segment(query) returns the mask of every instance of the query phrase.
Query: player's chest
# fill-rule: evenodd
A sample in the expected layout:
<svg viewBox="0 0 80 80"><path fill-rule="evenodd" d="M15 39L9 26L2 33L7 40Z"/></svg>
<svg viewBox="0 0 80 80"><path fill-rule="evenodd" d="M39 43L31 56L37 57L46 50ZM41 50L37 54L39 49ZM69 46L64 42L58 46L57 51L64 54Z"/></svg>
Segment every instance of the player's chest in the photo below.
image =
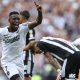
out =
<svg viewBox="0 0 80 80"><path fill-rule="evenodd" d="M20 39L20 35L17 33L7 33L3 34L3 41L6 43L12 43L16 41L19 41Z"/></svg>

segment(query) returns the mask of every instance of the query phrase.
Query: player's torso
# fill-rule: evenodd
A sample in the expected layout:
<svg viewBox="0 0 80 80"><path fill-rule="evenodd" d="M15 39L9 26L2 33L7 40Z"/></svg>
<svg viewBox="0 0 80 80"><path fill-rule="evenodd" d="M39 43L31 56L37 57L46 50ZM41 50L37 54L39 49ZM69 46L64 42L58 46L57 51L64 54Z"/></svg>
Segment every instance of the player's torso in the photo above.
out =
<svg viewBox="0 0 80 80"><path fill-rule="evenodd" d="M2 58L3 62L5 60L13 60L13 59L18 57L21 56L22 50L23 44L24 46L24 41L23 37L25 37L23 35L25 34L21 33L19 29L17 31L13 32L9 32L7 28L4 28L2 34L1 33L2 41L2 48L3 46L2 54Z"/></svg>
<svg viewBox="0 0 80 80"><path fill-rule="evenodd" d="M70 54L74 54L75 51L79 51L79 49L75 46L72 44L70 43L72 42L69 42L63 39L59 38L55 38L49 37L51 38L45 37L47 38L44 38L40 40L44 45L46 50L52 52L53 54L52 55L58 58L60 58L64 59L70 55Z"/></svg>

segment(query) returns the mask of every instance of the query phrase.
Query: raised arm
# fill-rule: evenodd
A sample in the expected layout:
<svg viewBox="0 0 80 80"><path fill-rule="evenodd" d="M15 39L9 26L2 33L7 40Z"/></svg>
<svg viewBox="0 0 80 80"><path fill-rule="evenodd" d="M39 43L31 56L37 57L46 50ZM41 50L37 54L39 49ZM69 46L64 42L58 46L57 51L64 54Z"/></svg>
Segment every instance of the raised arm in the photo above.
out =
<svg viewBox="0 0 80 80"><path fill-rule="evenodd" d="M38 13L37 19L34 21L30 23L28 24L30 25L28 25L30 29L31 29L42 23L42 7L35 2L34 3L37 9Z"/></svg>

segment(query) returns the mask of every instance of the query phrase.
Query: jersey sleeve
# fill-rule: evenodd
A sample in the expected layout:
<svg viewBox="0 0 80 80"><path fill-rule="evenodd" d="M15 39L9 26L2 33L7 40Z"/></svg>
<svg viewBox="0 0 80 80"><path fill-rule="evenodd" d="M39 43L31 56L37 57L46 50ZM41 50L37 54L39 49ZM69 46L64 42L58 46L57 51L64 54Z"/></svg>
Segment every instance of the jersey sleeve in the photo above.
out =
<svg viewBox="0 0 80 80"><path fill-rule="evenodd" d="M37 44L37 48L38 46L45 54L48 50L45 44L47 44L41 41L40 40Z"/></svg>
<svg viewBox="0 0 80 80"><path fill-rule="evenodd" d="M28 25L29 24L24 23L26 24L20 24L19 27L19 32L21 33L24 32L22 33L27 34L28 30L29 30Z"/></svg>

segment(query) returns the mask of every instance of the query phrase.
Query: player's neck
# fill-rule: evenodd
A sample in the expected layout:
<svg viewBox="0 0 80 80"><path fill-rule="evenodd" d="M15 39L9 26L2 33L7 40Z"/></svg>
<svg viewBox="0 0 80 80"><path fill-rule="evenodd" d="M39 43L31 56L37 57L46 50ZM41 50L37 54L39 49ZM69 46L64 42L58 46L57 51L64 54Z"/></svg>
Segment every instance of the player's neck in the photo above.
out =
<svg viewBox="0 0 80 80"><path fill-rule="evenodd" d="M8 31L10 32L14 32L17 31L18 27L13 26L9 26L11 27L8 27Z"/></svg>

